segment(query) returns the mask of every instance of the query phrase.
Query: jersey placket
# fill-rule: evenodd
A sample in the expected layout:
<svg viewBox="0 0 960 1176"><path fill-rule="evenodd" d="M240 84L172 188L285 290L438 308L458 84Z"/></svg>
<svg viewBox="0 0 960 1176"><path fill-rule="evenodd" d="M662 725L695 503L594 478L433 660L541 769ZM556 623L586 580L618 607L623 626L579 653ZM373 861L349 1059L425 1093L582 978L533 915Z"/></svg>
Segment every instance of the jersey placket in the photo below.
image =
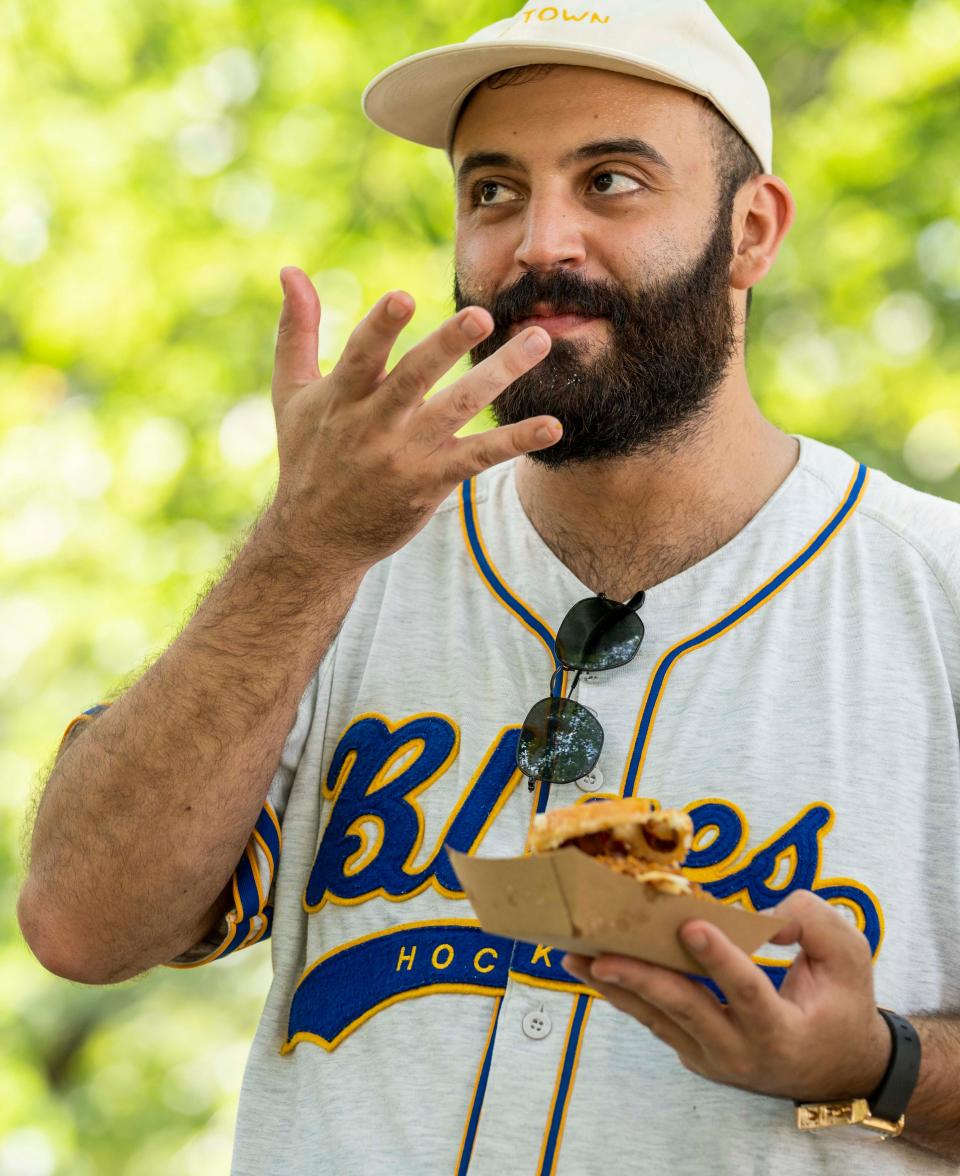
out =
<svg viewBox="0 0 960 1176"><path fill-rule="evenodd" d="M507 1170L550 1176L556 1171L571 1095L594 994L582 985L559 982L538 991L534 1001L517 990L525 987L510 970L506 990L496 1010L470 1112L457 1171L496 1176ZM670 647L654 666L638 714L618 794L625 797L636 796L654 721L671 672L679 658L720 638L771 600L822 553L852 515L865 492L869 470L859 463L842 502L805 546L746 598L711 624ZM464 484L462 500L464 533L478 570L496 597L550 649L556 663L555 635L515 597L491 563L482 542L469 482ZM517 1039L537 1013L549 1030L531 1043L538 1046L554 1036L557 1019L564 1025L563 1046L537 1052ZM538 782L533 798L535 811L544 812L551 801L551 787ZM543 1098L546 1073L553 1077L549 1102ZM540 1137L539 1157L529 1154L531 1140ZM592 706L593 689L577 700ZM568 804L577 797L554 798L554 803ZM568 677L565 673L561 689L568 690ZM488 1129L482 1129L485 1109Z"/></svg>

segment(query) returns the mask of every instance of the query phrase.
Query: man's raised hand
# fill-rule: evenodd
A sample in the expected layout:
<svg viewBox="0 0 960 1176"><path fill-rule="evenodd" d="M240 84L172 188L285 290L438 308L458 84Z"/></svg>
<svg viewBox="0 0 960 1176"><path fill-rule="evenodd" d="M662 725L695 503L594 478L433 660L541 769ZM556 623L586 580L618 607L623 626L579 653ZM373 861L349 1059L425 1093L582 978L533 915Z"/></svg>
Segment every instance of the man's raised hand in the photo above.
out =
<svg viewBox="0 0 960 1176"><path fill-rule="evenodd" d="M427 402L425 397L438 380L493 329L492 316L479 306L464 309L412 348L388 373L386 363L399 334L414 314L413 298L402 291L383 295L352 333L337 364L324 376L317 366L320 300L307 274L295 267L284 267L285 295L278 329L272 395L277 428L280 471L276 494L267 513L278 526L289 551L309 560L336 554L337 562L364 570L404 546L423 528L436 509L460 482L494 465L554 445L563 432L555 418L544 415L461 439L453 435L519 377L549 354L550 336L539 327L528 328Z"/></svg>

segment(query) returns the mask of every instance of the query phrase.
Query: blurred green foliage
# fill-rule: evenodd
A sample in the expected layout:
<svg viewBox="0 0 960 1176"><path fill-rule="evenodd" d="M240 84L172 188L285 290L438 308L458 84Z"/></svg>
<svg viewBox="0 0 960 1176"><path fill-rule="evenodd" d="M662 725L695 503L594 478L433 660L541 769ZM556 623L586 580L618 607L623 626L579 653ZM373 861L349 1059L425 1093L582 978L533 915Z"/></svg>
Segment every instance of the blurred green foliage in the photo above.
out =
<svg viewBox="0 0 960 1176"><path fill-rule="evenodd" d="M269 981L269 950L263 947L195 972L164 971L106 990L72 985L43 973L23 944L14 918L24 814L71 717L137 676L173 639L275 487L275 435L269 394L282 265L294 263L309 272L324 304L320 364L335 358L355 320L388 288L408 289L420 308L399 350L422 338L451 312L453 199L446 158L374 130L359 113L360 90L374 74L403 55L455 40L517 9L506 0L423 0L415 7L375 0L43 0L4 0L0 7L0 289L0 1042L0 1174L193 1174L226 1171L243 1061ZM756 60L770 83L775 109L775 167L798 198L799 216L775 269L755 292L748 366L757 400L777 425L840 445L877 468L947 498L960 496L960 0L716 0L715 9Z"/></svg>

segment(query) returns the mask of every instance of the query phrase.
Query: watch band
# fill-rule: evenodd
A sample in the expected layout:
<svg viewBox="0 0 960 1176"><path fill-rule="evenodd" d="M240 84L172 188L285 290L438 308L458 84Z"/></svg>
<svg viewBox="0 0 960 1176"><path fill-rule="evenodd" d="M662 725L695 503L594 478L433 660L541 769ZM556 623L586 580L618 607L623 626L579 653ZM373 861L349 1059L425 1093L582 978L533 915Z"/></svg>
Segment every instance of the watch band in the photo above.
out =
<svg viewBox="0 0 960 1176"><path fill-rule="evenodd" d="M900 1135L904 1127L906 1109L914 1090L919 1075L921 1052L919 1034L907 1019L889 1010L878 1007L878 1011L885 1021L891 1034L892 1048L887 1068L878 1086L868 1098L855 1098L845 1102L804 1104L794 1099L797 1110L796 1126L801 1130L814 1131L829 1127L857 1124L878 1132L884 1137Z"/></svg>
<svg viewBox="0 0 960 1176"><path fill-rule="evenodd" d="M873 1117L895 1123L905 1112L917 1082L921 1059L921 1046L918 1032L907 1019L887 1009L877 1008L891 1032L892 1050L887 1069L877 1088L867 1098Z"/></svg>

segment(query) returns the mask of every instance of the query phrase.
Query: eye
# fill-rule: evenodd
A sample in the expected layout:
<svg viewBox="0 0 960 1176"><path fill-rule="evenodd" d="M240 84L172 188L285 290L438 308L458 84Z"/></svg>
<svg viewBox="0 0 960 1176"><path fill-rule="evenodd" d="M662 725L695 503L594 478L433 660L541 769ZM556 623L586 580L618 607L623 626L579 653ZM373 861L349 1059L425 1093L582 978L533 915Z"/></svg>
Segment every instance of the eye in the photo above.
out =
<svg viewBox="0 0 960 1176"><path fill-rule="evenodd" d="M474 204L484 207L488 207L509 202L516 197L505 186L496 181L488 180L479 183L474 189L473 198ZM496 199L498 192L507 194L509 199Z"/></svg>
<svg viewBox="0 0 960 1176"><path fill-rule="evenodd" d="M601 191L605 193L613 191L615 195L627 192L641 190L646 187L642 183L626 173L620 173L613 171L604 171L595 174L592 178L592 183ZM622 183L616 187L616 180L628 182L633 187L625 187Z"/></svg>

